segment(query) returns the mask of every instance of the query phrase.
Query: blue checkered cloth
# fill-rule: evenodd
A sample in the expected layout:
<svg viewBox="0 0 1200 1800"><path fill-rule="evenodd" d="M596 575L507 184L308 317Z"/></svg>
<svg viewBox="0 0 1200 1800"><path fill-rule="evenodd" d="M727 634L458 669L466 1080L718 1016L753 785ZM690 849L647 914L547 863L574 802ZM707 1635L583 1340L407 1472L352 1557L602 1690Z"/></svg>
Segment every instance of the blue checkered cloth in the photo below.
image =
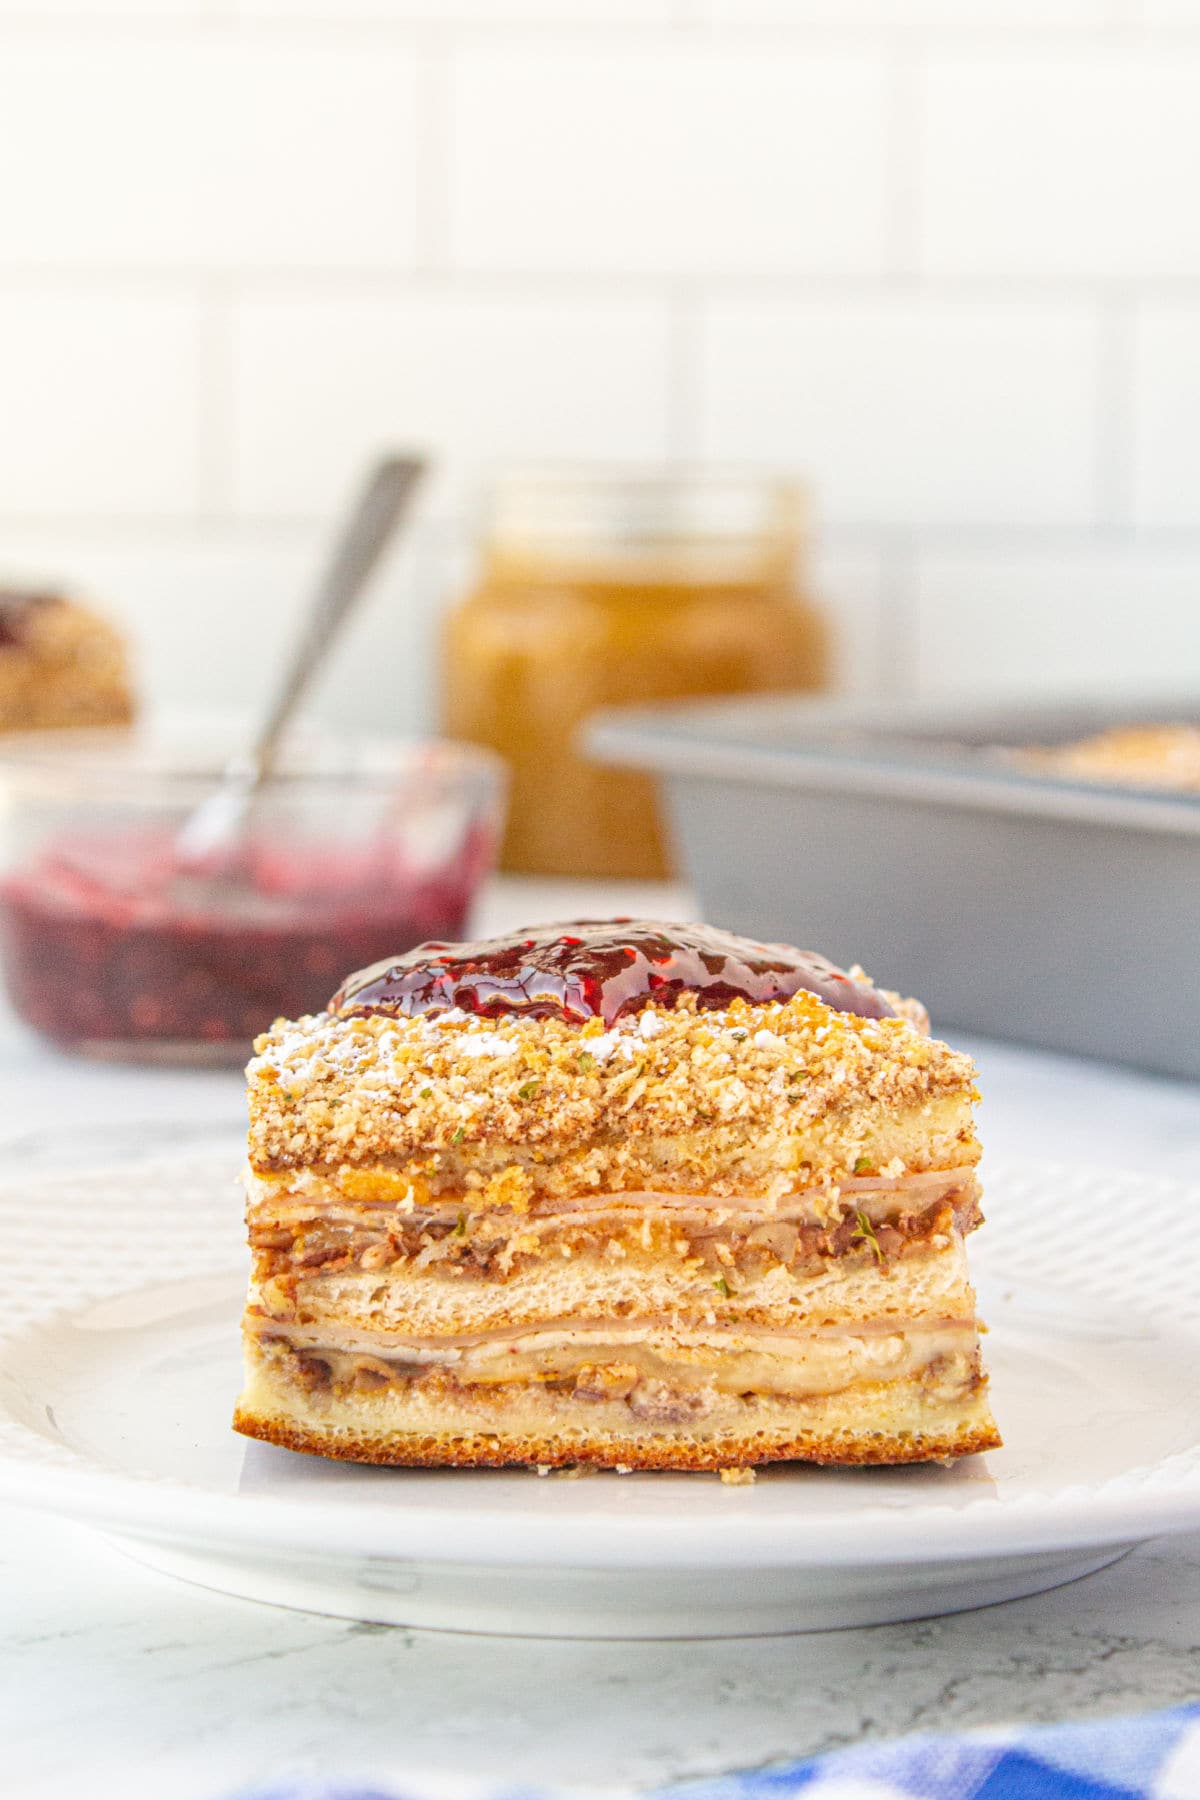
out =
<svg viewBox="0 0 1200 1800"><path fill-rule="evenodd" d="M808 1800L1200 1800L1200 1703L1158 1713L1094 1722L909 1738L839 1751L801 1762L672 1787L655 1800L752 1800L789 1800L794 1793Z"/></svg>
<svg viewBox="0 0 1200 1800"><path fill-rule="evenodd" d="M1167 1711L1104 1721L923 1736L843 1750L794 1763L677 1784L641 1795L641 1800L788 1800L795 1794L806 1800L1200 1800L1200 1707L1199 1703ZM421 1782L400 1781L334 1785L283 1785L241 1794L236 1800L424 1800ZM463 1800L557 1800L551 1791L463 1782ZM454 1783L438 1783L440 1800L452 1791Z"/></svg>

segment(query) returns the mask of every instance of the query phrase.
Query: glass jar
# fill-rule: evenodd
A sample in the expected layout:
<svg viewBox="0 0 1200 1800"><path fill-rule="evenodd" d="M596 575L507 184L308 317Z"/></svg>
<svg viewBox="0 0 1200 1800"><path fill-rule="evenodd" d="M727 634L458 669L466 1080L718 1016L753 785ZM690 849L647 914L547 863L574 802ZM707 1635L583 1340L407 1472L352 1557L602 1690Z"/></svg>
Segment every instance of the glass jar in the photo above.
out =
<svg viewBox="0 0 1200 1800"><path fill-rule="evenodd" d="M479 582L447 621L443 649L443 724L449 735L493 748L509 763L512 798L502 860L509 869L546 874L662 878L671 867L651 778L590 763L577 746L582 721L602 707L684 698L824 688L829 675L828 635L822 614L797 580L804 541L804 497L794 485L771 477L684 470L656 475L578 471L510 476L491 495Z"/></svg>

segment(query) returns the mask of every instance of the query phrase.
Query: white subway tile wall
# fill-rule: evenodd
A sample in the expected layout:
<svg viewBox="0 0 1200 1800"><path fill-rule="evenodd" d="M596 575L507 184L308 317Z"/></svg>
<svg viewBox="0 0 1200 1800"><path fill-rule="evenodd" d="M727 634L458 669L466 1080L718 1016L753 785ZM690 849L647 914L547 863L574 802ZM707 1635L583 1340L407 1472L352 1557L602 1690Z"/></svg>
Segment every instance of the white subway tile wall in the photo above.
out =
<svg viewBox="0 0 1200 1800"><path fill-rule="evenodd" d="M148 694L161 705L252 705L265 691L331 520L364 461L382 445L422 445L438 462L409 544L386 567L322 689L326 716L383 728L424 729L435 721L437 620L469 576L480 483L504 461L714 459L796 471L812 485L820 531L814 571L838 629L840 685L858 695L1185 687L1200 682L1200 11L1200 0L0 0L0 574L54 577L94 592L133 633Z"/></svg>
<svg viewBox="0 0 1200 1800"><path fill-rule="evenodd" d="M242 17L291 21L305 18L402 22L424 21L445 24L562 24L583 22L632 23L670 23L677 16L673 0L519 0L385 0L293 0L239 0Z"/></svg>
<svg viewBox="0 0 1200 1800"><path fill-rule="evenodd" d="M404 44L340 44L207 32L170 34L127 26L104 29L94 23L76 33L15 31L0 53L0 113L5 152L0 161L0 238L5 262L21 265L190 272L198 276L277 268L406 270L417 252L416 61Z"/></svg>
<svg viewBox="0 0 1200 1800"><path fill-rule="evenodd" d="M196 298L182 293L140 294L78 280L68 284L0 284L0 509L4 515L89 519L123 515L185 519L193 514L197 505L202 413L202 307Z"/></svg>
<svg viewBox="0 0 1200 1800"><path fill-rule="evenodd" d="M1128 280L1200 276L1200 213L1195 205L1195 174L1200 158L1200 117L1195 56L1157 45L1147 48L1127 42L1095 48L1061 42L1043 48L992 46L986 58L968 52L929 56L922 98L924 125L920 157L921 262L933 275Z"/></svg>
<svg viewBox="0 0 1200 1800"><path fill-rule="evenodd" d="M638 42L545 48L539 43L464 48L454 59L450 256L455 267L465 271L752 277L767 274L881 274L886 264L887 69L884 57L870 48L845 53L791 43L742 46L725 38L700 43L668 34Z"/></svg>
<svg viewBox="0 0 1200 1800"><path fill-rule="evenodd" d="M1200 623L1200 549L1150 549L1143 547L1066 547L1016 552L997 545L989 551L953 552L929 550L918 559L914 681L918 694L979 693L1049 695L1061 691L1063 670L1071 670L1077 689L1105 690L1117 674L1129 692L1183 698L1196 687L1198 627ZM970 609L960 604L964 591L974 597Z"/></svg>
<svg viewBox="0 0 1200 1800"><path fill-rule="evenodd" d="M1193 303L1170 300L1146 301L1139 308L1135 324L1134 355L1135 410L1132 421L1133 442L1136 446L1136 519L1144 527L1200 528L1200 307Z"/></svg>
<svg viewBox="0 0 1200 1800"><path fill-rule="evenodd" d="M920 29L935 26L967 30L1005 25L1103 24L1112 18L1114 9L1103 0L1007 0L709 0L710 17L728 23L764 21L776 24L816 23L885 25Z"/></svg>
<svg viewBox="0 0 1200 1800"><path fill-rule="evenodd" d="M670 321L667 306L653 297L515 297L505 294L463 294L441 281L431 291L372 297L244 296L233 307L233 505L240 517L307 517L324 514L340 497L354 463L372 444L409 440L429 448L443 466L426 495L426 512L462 517L489 466L510 456L540 462L588 454L614 460L660 462L669 452Z"/></svg>
<svg viewBox="0 0 1200 1800"><path fill-rule="evenodd" d="M703 320L700 380L701 447L707 456L818 471L822 513L831 526L1089 525L1097 518L1096 443L1101 334L1096 311L1085 303L940 298L902 294L819 301L739 299L710 301Z"/></svg>
<svg viewBox="0 0 1200 1800"><path fill-rule="evenodd" d="M1144 22L1157 24L1161 23L1194 26L1200 23L1200 3L1196 0L1141 0L1140 15Z"/></svg>

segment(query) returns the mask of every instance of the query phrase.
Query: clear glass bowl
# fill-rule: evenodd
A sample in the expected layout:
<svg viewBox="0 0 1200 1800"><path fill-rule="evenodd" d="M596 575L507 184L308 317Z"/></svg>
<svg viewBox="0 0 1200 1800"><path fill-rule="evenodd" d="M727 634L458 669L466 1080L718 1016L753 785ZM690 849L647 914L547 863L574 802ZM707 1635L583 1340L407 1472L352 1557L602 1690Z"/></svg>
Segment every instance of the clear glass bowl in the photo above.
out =
<svg viewBox="0 0 1200 1800"><path fill-rule="evenodd" d="M0 960L12 1005L29 1026L61 1046L85 1053L155 1061L235 1062L246 1058L253 1038L276 1018L320 1011L347 973L426 941L461 939L474 893L493 867L503 815L504 766L485 750L441 741L407 744L300 738L257 799L232 856L225 852L200 871L181 863L174 840L182 824L218 782L235 730L187 726L170 730L58 732L0 742Z"/></svg>

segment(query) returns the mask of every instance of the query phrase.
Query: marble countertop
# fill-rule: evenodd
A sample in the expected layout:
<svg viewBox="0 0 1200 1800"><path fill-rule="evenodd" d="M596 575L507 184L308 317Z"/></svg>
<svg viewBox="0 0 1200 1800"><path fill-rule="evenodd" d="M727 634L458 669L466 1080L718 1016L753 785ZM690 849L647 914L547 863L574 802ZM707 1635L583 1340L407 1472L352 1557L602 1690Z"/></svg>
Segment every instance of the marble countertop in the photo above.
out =
<svg viewBox="0 0 1200 1800"><path fill-rule="evenodd" d="M642 1785L751 1765L911 1729L1086 1716L1164 1705L1200 1696L1200 1536L1141 1547L1104 1572L1037 1598L939 1620L805 1637L689 1643L556 1643L420 1633L286 1612L213 1594L148 1573L86 1530L11 1509L0 1509L0 1695L5 1791L26 1800L111 1796L207 1800L280 1778L325 1775ZM236 1073L139 1070L69 1061L41 1047L0 1014L0 1175L150 1154L190 1143L237 1145L243 1106ZM1200 1088L984 1041L966 1043L980 1061L985 1142L996 1153L1067 1158L1191 1177L1200 1163ZM527 918L622 910L687 910L679 895L506 882L494 890L480 926L499 930Z"/></svg>

